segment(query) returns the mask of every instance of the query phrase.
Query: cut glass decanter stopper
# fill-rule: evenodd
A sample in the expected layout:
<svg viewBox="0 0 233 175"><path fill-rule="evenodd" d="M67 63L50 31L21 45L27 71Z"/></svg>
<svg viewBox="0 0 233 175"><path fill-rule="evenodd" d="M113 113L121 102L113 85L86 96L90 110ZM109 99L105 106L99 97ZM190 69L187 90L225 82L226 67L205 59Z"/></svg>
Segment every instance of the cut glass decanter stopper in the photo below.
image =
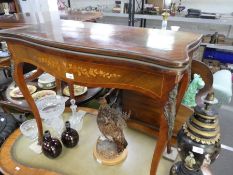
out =
<svg viewBox="0 0 233 175"><path fill-rule="evenodd" d="M77 106L75 103L75 100L73 99L70 100L71 106L70 106L72 113L72 118L75 118L76 114Z"/></svg>

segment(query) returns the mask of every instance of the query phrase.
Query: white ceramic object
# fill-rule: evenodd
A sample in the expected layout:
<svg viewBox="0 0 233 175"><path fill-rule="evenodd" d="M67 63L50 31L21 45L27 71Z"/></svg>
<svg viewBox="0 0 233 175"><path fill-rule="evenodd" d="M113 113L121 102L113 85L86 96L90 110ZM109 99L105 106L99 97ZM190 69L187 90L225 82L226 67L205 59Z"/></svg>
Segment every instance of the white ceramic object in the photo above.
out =
<svg viewBox="0 0 233 175"><path fill-rule="evenodd" d="M39 91L33 94L32 95L33 99L36 101L42 98L49 96L55 96L56 94L56 92L51 90L41 90L43 91Z"/></svg>
<svg viewBox="0 0 233 175"><path fill-rule="evenodd" d="M87 92L88 88L84 86L74 85L74 96L78 96L82 95ZM63 94L67 96L70 96L69 88L67 85L63 90Z"/></svg>
<svg viewBox="0 0 233 175"><path fill-rule="evenodd" d="M47 73L45 73L41 75L38 79L38 86L43 89L51 89L56 87L55 78L55 77Z"/></svg>
<svg viewBox="0 0 233 175"><path fill-rule="evenodd" d="M24 97L22 93L19 88L20 87L18 87L14 88L13 90L11 90L9 95L14 98L20 98ZM28 91L29 89L30 94L34 94L32 93L36 92L37 88L35 86L31 85L27 85Z"/></svg>
<svg viewBox="0 0 233 175"><path fill-rule="evenodd" d="M180 27L181 26L171 26L171 30L174 31L179 31Z"/></svg>

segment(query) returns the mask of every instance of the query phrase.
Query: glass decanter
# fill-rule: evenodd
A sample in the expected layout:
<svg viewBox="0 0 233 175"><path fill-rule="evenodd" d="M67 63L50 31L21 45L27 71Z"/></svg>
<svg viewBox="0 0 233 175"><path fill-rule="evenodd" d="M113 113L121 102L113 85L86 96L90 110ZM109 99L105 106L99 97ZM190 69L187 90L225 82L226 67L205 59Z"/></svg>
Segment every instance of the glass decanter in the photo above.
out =
<svg viewBox="0 0 233 175"><path fill-rule="evenodd" d="M75 104L75 100L73 99L70 100L71 106L70 106L72 113L72 114L69 120L71 127L72 128L73 128L78 131L80 131L82 129L83 121L83 116L85 115L81 114L83 113L77 112L77 105Z"/></svg>

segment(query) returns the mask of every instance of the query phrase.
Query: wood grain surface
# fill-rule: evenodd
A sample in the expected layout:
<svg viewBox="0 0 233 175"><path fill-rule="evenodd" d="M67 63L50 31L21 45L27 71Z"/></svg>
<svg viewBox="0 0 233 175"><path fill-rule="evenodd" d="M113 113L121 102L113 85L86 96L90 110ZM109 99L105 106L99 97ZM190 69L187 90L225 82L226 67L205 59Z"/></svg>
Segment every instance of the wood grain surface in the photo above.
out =
<svg viewBox="0 0 233 175"><path fill-rule="evenodd" d="M173 127L176 114L189 81L189 75L191 63L192 53L200 44L201 35L182 32L176 32L163 30L135 28L103 24L89 23L77 21L64 21L60 20L37 25L27 26L20 28L0 31L0 38L7 41L14 65L14 77L16 82L26 99L36 119L39 131L39 142L41 143L43 130L41 121L38 110L27 88L23 75L23 67L25 62L36 66L40 69L53 75L58 79L67 82L68 84L77 83L84 86L93 87L116 88L136 91L145 95L160 103L159 114L159 129L158 138L152 160L150 174L152 175L156 174L159 162L163 152L169 140L168 134Z"/></svg>

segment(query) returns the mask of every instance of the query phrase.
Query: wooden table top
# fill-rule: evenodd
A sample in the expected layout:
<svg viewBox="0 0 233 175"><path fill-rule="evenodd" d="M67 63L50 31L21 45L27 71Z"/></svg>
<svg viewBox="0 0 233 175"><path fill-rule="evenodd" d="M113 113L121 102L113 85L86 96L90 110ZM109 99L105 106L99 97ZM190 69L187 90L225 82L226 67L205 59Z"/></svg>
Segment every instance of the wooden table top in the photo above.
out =
<svg viewBox="0 0 233 175"><path fill-rule="evenodd" d="M70 20L83 21L95 20L101 18L103 16L101 12L89 11L76 11L72 10L70 11L60 11L60 19Z"/></svg>
<svg viewBox="0 0 233 175"><path fill-rule="evenodd" d="M178 32L163 30L135 28L130 27L91 23L67 20L62 20L58 17L53 17L52 22L46 22L42 24L28 26L0 31L0 38L6 40L14 63L14 76L15 80L32 110L36 120L39 132L39 141L41 144L43 129L38 109L27 88L23 73L23 67L24 63L30 63L38 68L51 74L57 78L70 84L75 83L90 87L100 87L133 90L152 98L155 101L160 103L159 111L160 123L159 138L154 151L150 171L150 175L156 174L161 156L172 134L176 112L180 105L183 96L189 81L189 70L193 53L198 47L201 41L201 35L192 33Z"/></svg>
<svg viewBox="0 0 233 175"><path fill-rule="evenodd" d="M10 57L5 57L7 58L0 58L0 69L4 68L2 69L6 68L9 68L10 66Z"/></svg>
<svg viewBox="0 0 233 175"><path fill-rule="evenodd" d="M51 46L56 48L87 53L98 53L107 56L114 56L121 57L123 61L127 57L126 61L130 61L153 64L169 67L173 67L178 68L183 67L188 64L189 60L187 52L200 41L201 36L202 35L184 32L177 32L166 30L148 29L135 27L135 28L124 26L120 26L105 24L90 23L77 21L63 20L58 18L53 20L53 22L47 22L40 24L19 28L4 30L0 32L0 37L12 37L33 42L33 43L42 44L46 46ZM117 58L105 58L113 60Z"/></svg>
<svg viewBox="0 0 233 175"><path fill-rule="evenodd" d="M102 17L102 13L101 12L97 12L77 11L68 11L70 12L64 11L59 11L58 13L52 12L43 12L27 13L17 13L9 15L1 15L0 18L0 28L7 28L18 27L22 26L35 24L42 23L46 21L51 20L53 15L58 15L58 18L62 20L71 20L84 21L95 20Z"/></svg>

